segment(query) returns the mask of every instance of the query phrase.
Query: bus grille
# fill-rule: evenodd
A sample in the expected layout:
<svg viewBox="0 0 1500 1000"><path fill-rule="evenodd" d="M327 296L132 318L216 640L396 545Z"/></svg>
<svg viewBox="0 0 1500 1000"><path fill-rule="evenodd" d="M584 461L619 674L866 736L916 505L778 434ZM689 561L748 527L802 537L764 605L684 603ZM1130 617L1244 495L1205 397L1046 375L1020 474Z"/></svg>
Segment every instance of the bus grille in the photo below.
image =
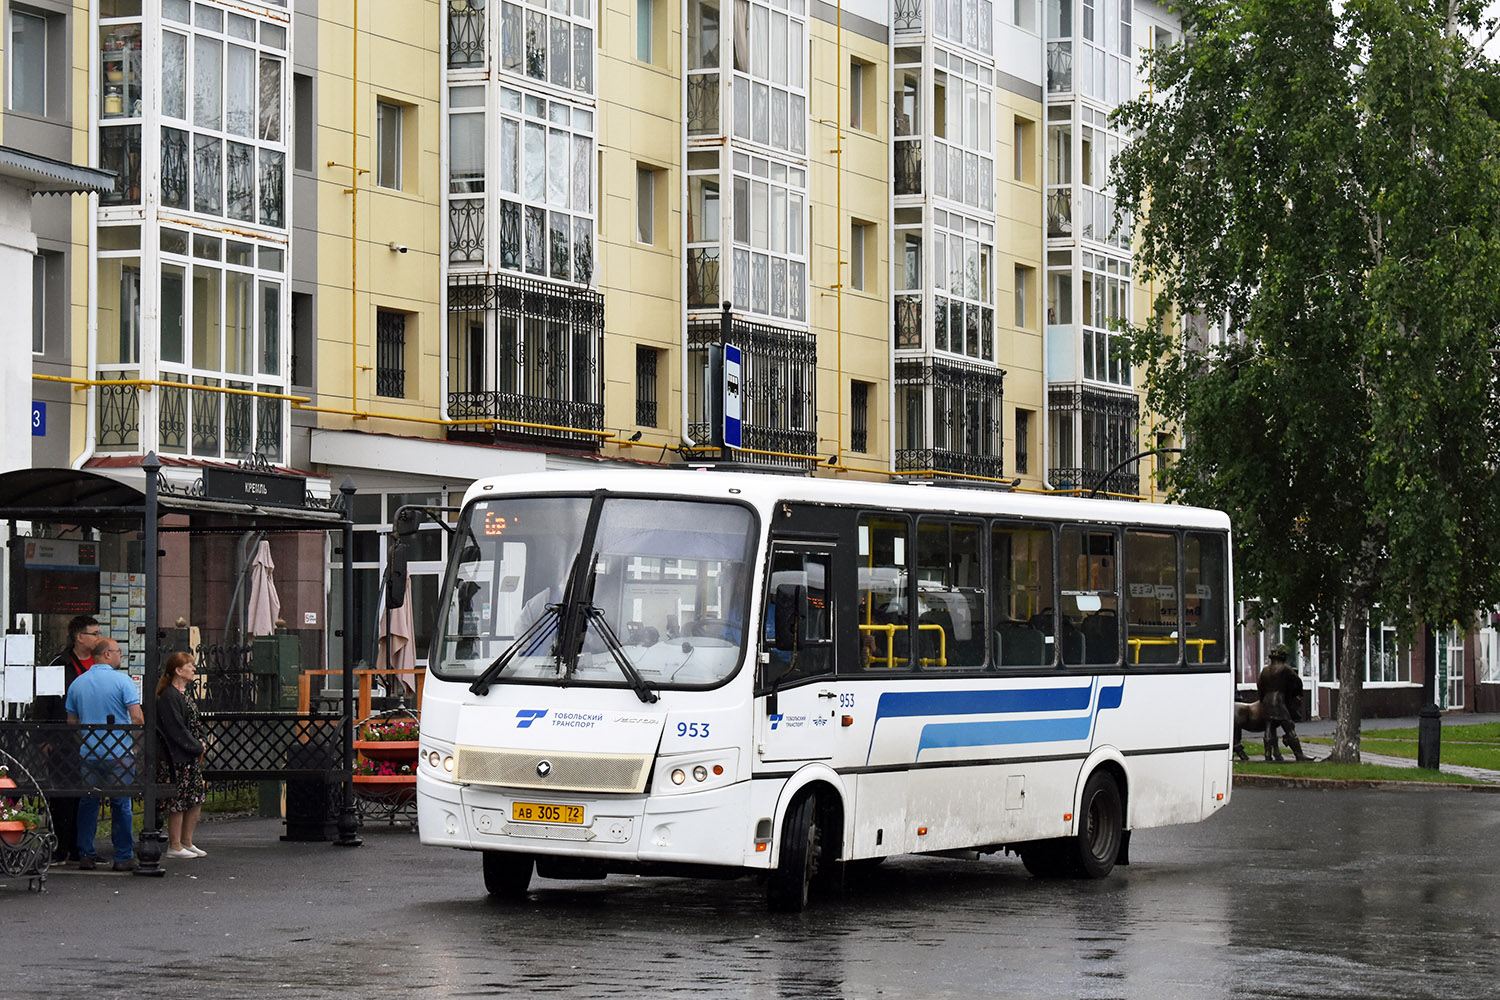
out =
<svg viewBox="0 0 1500 1000"><path fill-rule="evenodd" d="M639 793L644 791L653 755L636 755L593 753L550 753L531 751L501 750L460 746L456 755L455 780L467 783L564 791L616 793Z"/></svg>

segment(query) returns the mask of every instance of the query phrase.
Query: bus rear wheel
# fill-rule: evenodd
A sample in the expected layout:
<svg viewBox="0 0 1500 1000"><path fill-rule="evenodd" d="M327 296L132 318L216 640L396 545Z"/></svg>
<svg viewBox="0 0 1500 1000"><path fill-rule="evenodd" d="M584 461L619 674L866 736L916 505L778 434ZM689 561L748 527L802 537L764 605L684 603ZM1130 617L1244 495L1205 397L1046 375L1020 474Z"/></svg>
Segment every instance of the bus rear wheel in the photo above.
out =
<svg viewBox="0 0 1500 1000"><path fill-rule="evenodd" d="M1075 837L1076 851L1073 863L1077 877L1102 878L1109 874L1117 861L1123 841L1123 812L1121 795L1114 776L1105 771L1096 771L1089 778L1082 797L1079 828Z"/></svg>
<svg viewBox="0 0 1500 1000"><path fill-rule="evenodd" d="M488 893L498 899L516 901L524 898L532 877L534 860L531 855L494 851L484 851L482 857L484 885Z"/></svg>
<svg viewBox="0 0 1500 1000"><path fill-rule="evenodd" d="M800 913L808 904L811 886L818 874L821 848L821 832L817 819L816 797L810 793L796 801L788 812L784 822L779 863L769 874L767 898L770 910L780 912Z"/></svg>

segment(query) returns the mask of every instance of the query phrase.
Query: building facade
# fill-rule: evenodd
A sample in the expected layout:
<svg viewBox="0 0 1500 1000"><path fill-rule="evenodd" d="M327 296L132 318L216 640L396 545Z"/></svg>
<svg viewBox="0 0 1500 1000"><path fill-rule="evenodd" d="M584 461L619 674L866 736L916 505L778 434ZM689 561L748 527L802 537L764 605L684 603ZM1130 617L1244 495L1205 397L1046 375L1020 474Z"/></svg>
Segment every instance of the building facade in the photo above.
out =
<svg viewBox="0 0 1500 1000"><path fill-rule="evenodd" d="M1124 141L1109 112L1142 91L1142 51L1178 37L1171 14L1149 0L532 0L236 0L4 0L5 97L0 144L115 172L114 188L97 197L35 201L33 399L47 404L47 433L31 439L34 465L128 470L155 451L185 483L205 464L253 460L309 474L309 492L328 497L347 479L357 485L356 603L369 618L385 562L382 533L403 504L450 505L475 476L616 462L671 464L718 460L816 474L1154 497L1156 457L1138 457L1173 442L1145 410L1119 325L1145 316L1151 293L1133 271L1130 219L1116 226L1109 162ZM325 571L330 553L283 551L304 577L288 625L318 632L343 596ZM715 426L723 395L713 360L723 342L742 350L742 447L726 451ZM439 526L426 525L411 569L418 633L429 627L446 542ZM368 656L372 622L363 618L355 643Z"/></svg>

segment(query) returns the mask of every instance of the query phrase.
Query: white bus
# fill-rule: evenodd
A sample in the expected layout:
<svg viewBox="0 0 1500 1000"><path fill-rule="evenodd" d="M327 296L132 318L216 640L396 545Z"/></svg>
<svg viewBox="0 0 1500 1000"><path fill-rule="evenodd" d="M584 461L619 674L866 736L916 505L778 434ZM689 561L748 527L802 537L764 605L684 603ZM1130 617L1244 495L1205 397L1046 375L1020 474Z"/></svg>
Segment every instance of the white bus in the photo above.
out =
<svg viewBox="0 0 1500 1000"><path fill-rule="evenodd" d="M534 877L581 879L619 872L712 876L763 874L772 908L795 911L866 863L905 853L975 855L1009 849L1038 877L1101 877L1127 858L1131 830L1201 820L1228 803L1234 674L1231 661L1229 519L1206 509L971 490L703 471L604 470L492 477L470 488L458 520L423 697L417 797L422 842L482 853L484 884L497 897L523 896Z"/></svg>

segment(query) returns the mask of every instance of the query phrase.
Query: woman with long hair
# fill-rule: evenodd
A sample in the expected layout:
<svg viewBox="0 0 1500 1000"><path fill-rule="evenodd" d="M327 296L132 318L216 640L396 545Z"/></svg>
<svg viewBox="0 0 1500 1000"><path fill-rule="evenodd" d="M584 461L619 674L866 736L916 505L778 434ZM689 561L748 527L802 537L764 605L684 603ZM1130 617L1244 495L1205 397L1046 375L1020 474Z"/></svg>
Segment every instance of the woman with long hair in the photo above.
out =
<svg viewBox="0 0 1500 1000"><path fill-rule="evenodd" d="M157 778L159 783L177 785L177 794L163 804L168 813L169 848L164 857L176 859L194 859L208 854L192 842L202 804L206 799L206 785L201 765L207 749L195 704L187 695L187 689L196 676L196 665L191 652L175 652L167 657L156 688L157 708L157 732L160 749Z"/></svg>

